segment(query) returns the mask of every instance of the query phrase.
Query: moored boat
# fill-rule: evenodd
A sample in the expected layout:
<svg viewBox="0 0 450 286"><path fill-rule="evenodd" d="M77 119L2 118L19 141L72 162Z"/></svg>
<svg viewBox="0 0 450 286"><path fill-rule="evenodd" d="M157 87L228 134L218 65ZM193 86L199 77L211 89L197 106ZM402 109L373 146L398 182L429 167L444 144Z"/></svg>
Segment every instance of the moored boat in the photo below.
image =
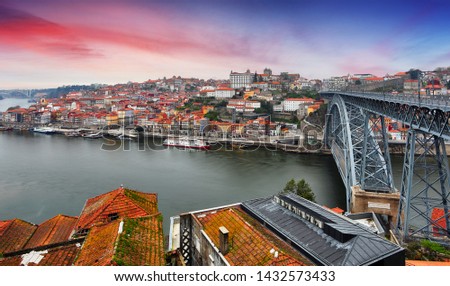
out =
<svg viewBox="0 0 450 286"><path fill-rule="evenodd" d="M200 139L180 138L168 138L170 139L166 139L163 143L164 146L175 147L185 148L196 149L206 150L210 149L210 146L205 141Z"/></svg>
<svg viewBox="0 0 450 286"><path fill-rule="evenodd" d="M41 133L46 134L53 134L57 132L52 128L50 127L39 127L41 128L36 127L34 129L33 127L33 132Z"/></svg>
<svg viewBox="0 0 450 286"><path fill-rule="evenodd" d="M67 137L79 137L81 136L79 132L75 131L70 131L72 132L66 132L65 135Z"/></svg>
<svg viewBox="0 0 450 286"><path fill-rule="evenodd" d="M103 137L103 133L101 132L97 132L99 133L94 133L86 134L82 137L89 139L98 139Z"/></svg>

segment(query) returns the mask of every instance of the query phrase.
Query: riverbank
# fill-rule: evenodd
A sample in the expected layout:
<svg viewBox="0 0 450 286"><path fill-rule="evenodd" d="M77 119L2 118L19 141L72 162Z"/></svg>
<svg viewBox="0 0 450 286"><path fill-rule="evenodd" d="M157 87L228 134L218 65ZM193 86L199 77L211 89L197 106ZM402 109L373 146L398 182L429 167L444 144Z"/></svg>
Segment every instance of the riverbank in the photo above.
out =
<svg viewBox="0 0 450 286"><path fill-rule="evenodd" d="M300 154L309 154L330 155L329 150L322 149L322 141L315 141L311 144L302 139L301 136L265 136L257 137L253 136L248 138L238 137L239 138L229 137L203 136L190 136L189 139L200 139L213 146L225 147L228 150L254 150L260 148L264 148L270 151L281 151ZM170 138L172 139L183 138L187 136L168 133L149 132L149 131L138 132L134 129L127 129L123 128L117 129L113 129L86 127L60 127L54 126L50 128L55 132L49 132L52 133L66 135L71 134L70 137L74 137L72 133L84 133L97 134L101 133L105 136L116 137L120 136L137 140L147 140L150 138L156 138L164 140ZM21 131L27 132L33 130L34 125L16 124L5 124L4 126L10 130ZM284 142L295 142L295 144L282 143Z"/></svg>

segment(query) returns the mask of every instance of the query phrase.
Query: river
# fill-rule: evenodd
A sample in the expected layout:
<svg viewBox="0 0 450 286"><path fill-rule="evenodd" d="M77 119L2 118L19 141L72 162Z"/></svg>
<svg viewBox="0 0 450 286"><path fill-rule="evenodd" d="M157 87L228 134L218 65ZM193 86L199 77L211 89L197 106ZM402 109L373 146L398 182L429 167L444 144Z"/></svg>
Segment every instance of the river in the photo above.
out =
<svg viewBox="0 0 450 286"><path fill-rule="evenodd" d="M0 100L0 112L4 112L5 111L10 107L17 106L24 107L26 108L33 104L28 102L28 99L12 98L5 98L2 100Z"/></svg>
<svg viewBox="0 0 450 286"><path fill-rule="evenodd" d="M345 191L334 162L331 156L315 155L303 155L280 152L274 152L262 149L254 151L183 151L176 149L168 149L149 143L127 142L116 151L108 151L102 150L103 139L93 140L78 138L71 138L60 135L46 135L27 132L1 132L0 137L0 220L20 218L37 224L60 213L75 216L80 214L86 199L118 188L122 184L128 188L146 192L158 192L159 208L163 214L165 231L168 229L169 217L188 211L208 208L275 194L280 191L288 180L306 178L316 195L317 202L323 205L345 207Z"/></svg>

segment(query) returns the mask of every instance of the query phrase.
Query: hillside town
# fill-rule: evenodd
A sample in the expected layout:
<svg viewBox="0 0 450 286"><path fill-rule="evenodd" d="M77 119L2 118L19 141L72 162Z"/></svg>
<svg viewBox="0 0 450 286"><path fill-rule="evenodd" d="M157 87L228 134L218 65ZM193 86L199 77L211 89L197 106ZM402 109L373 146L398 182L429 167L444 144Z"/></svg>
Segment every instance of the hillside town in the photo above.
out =
<svg viewBox="0 0 450 286"><path fill-rule="evenodd" d="M282 72L276 75L267 67L262 73L248 71L242 72L231 71L227 80L209 80L175 77L146 81L141 83L129 82L125 84L108 85L99 85L93 88L82 89L51 97L46 93L38 90L28 94L34 104L27 108L18 106L10 108L0 115L2 130L7 128L26 129L45 126L100 129L106 126L141 126L144 130L157 134L174 134L237 137L260 136L264 135L275 136L295 133L299 123L305 120L319 126L324 126L323 118L315 121L306 119L311 115L326 109L325 101L318 96L318 90L355 90L367 92L380 92L392 94L408 93L415 94L420 93L423 97L442 95L447 96L450 79L450 70L442 68L432 72L421 72L414 70L381 77L370 74L356 74L325 79L307 79L296 73ZM406 128L396 122L389 122L390 140L404 140Z"/></svg>

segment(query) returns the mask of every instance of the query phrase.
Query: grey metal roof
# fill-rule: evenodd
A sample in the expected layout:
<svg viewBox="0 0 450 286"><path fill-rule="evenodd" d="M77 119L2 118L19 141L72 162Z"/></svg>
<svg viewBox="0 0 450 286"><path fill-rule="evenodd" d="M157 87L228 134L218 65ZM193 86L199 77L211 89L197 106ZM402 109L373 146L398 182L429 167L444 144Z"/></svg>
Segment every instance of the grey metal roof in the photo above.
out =
<svg viewBox="0 0 450 286"><path fill-rule="evenodd" d="M400 247L373 233L346 218L336 214L318 205L293 194L285 194L273 197L250 200L242 203L242 207L251 215L262 222L269 228L285 239L290 241L292 245L312 259L318 264L327 265L367 265L404 250ZM284 202L284 206L277 202L278 198ZM323 223L311 223L311 216L313 221L319 221ZM304 213L308 214L308 218L303 218Z"/></svg>

